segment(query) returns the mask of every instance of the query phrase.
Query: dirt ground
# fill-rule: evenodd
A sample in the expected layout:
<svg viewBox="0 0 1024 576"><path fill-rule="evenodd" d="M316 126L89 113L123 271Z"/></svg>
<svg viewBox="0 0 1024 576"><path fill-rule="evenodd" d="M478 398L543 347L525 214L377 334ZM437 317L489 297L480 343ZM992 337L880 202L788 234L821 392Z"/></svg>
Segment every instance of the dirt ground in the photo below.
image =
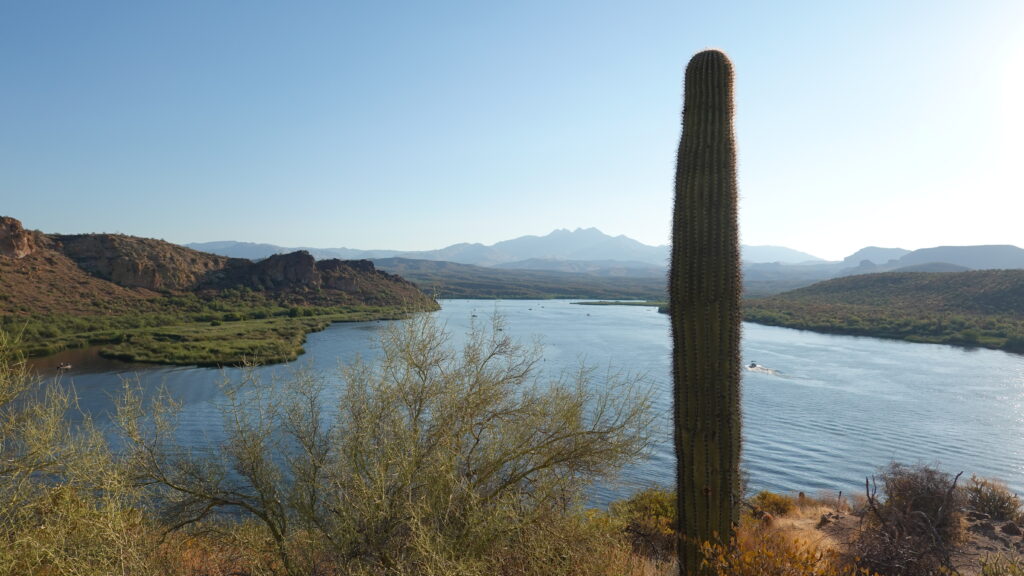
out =
<svg viewBox="0 0 1024 576"><path fill-rule="evenodd" d="M955 568L964 576L980 576L983 563L1004 560L1024 562L1024 529L1013 522L994 521L985 515L976 513L968 513L964 520L965 540L953 554ZM792 514L776 519L774 528L794 538L812 545L844 551L864 527L863 518L853 513L826 506L800 507Z"/></svg>

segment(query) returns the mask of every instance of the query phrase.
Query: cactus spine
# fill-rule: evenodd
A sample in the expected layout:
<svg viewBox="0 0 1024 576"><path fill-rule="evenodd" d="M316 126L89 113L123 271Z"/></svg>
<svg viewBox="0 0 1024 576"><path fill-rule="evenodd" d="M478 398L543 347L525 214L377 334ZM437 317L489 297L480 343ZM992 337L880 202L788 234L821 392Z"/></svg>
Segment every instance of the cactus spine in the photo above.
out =
<svg viewBox="0 0 1024 576"><path fill-rule="evenodd" d="M740 491L739 469L740 439L740 281L737 207L736 151L733 130L733 66L724 53L711 50L696 54L688 64L685 76L683 127L677 160L669 290L673 343L674 414L679 527L679 559L682 574L697 574L701 569L700 543L707 541L728 543L738 519Z"/></svg>

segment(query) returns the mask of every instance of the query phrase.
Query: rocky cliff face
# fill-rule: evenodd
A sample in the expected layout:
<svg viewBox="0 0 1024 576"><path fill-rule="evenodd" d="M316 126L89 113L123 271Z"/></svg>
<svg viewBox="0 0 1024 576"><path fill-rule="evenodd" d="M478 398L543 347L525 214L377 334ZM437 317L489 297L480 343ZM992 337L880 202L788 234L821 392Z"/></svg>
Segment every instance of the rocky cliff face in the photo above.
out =
<svg viewBox="0 0 1024 576"><path fill-rule="evenodd" d="M200 252L158 240L111 234L85 234L81 235L50 235L57 250L68 256L87 272L124 287L139 287L157 291L177 291L193 289L209 272L224 268L228 264L229 258Z"/></svg>
<svg viewBox="0 0 1024 576"><path fill-rule="evenodd" d="M377 270L370 260L341 260L335 259L316 261L312 255L304 250L285 254L277 254L256 263L233 258L224 269L210 273L198 287L202 290L243 287L248 289L300 296L310 303L327 304L358 303L397 305L405 304L430 307L430 299L413 284L398 276Z"/></svg>
<svg viewBox="0 0 1024 576"><path fill-rule="evenodd" d="M24 230L20 222L14 218L0 217L0 315L13 314L58 314L67 315L116 314L128 309L137 309L156 295L145 290L125 288L88 273L62 253L54 249L54 243L43 233L32 230Z"/></svg>
<svg viewBox="0 0 1024 576"><path fill-rule="evenodd" d="M49 235L25 229L15 218L0 217L0 296L0 313L15 311L57 313L116 313L120 304L160 297L153 292L173 293L194 292L214 294L222 290L244 287L256 291L272 293L281 301L302 305L405 305L418 309L436 309L437 303L400 277L376 270L370 261L316 260L306 251L277 255L258 262L209 254L159 240L112 234Z"/></svg>
<svg viewBox="0 0 1024 576"><path fill-rule="evenodd" d="M219 289L243 287L255 290L277 291L286 290L316 290L320 285L319 278L316 273L315 260L308 252L299 251L287 254L274 255L258 262L241 259L233 259L221 269L207 275L199 285L199 289Z"/></svg>
<svg viewBox="0 0 1024 576"><path fill-rule="evenodd" d="M319 261L316 264L322 286L325 290L341 292L370 303L381 304L400 304L422 306L427 305L432 299L428 297L412 283L396 275L377 270L370 260L344 260L332 259Z"/></svg>
<svg viewBox="0 0 1024 576"><path fill-rule="evenodd" d="M42 243L42 235L35 231L25 230L20 222L12 217L0 217L0 256L19 259L29 255Z"/></svg>

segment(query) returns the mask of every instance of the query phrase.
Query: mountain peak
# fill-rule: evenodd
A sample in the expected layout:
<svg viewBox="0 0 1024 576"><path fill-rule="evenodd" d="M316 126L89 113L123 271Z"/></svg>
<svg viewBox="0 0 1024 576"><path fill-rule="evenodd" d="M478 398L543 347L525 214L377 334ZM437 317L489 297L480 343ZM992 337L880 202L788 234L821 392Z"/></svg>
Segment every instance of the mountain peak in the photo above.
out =
<svg viewBox="0 0 1024 576"><path fill-rule="evenodd" d="M756 246L744 245L741 248L741 258L746 263L768 263L799 264L811 262L821 262L822 259L807 253L784 247L765 245Z"/></svg>

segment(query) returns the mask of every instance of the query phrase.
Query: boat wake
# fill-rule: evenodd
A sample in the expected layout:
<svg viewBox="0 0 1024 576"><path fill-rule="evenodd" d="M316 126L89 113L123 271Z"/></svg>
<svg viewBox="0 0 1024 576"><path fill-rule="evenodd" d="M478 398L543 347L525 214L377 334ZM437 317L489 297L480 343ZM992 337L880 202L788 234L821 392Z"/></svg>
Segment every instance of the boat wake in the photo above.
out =
<svg viewBox="0 0 1024 576"><path fill-rule="evenodd" d="M750 364L745 366L747 371L755 372L772 375L777 375L781 374L777 371L755 363L756 362L751 362Z"/></svg>

